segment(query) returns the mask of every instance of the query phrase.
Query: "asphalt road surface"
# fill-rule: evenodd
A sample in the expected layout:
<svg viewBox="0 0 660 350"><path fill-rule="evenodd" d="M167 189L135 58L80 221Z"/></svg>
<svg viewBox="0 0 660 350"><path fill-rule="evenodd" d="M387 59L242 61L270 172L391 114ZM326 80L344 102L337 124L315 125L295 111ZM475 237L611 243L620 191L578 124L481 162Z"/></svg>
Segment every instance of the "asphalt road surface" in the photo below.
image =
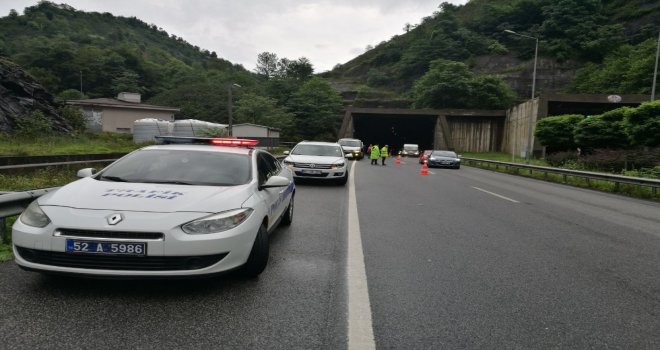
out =
<svg viewBox="0 0 660 350"><path fill-rule="evenodd" d="M375 347L379 349L516 349L595 348L660 349L660 204L464 167L459 170L431 169L429 176L421 176L415 158L397 167L391 158L387 166L371 166L367 160L355 163L353 188L308 183L297 186L295 222L288 228L279 228L271 238L271 259L265 272L255 281L230 277L196 280L154 281L113 281L41 276L20 270L12 263L0 263L0 349L102 349L119 348L150 349L334 349ZM355 265L346 261L364 261L364 276L351 272ZM349 238L357 236L362 246L357 256ZM365 287L362 300L353 296L357 285ZM356 217L348 214L356 207Z"/></svg>

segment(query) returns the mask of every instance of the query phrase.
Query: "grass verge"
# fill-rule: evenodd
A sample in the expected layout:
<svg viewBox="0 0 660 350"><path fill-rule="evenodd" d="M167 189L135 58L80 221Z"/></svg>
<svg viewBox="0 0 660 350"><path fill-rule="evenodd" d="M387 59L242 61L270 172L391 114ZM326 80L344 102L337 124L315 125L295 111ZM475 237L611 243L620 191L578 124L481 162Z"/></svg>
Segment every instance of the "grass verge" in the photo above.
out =
<svg viewBox="0 0 660 350"><path fill-rule="evenodd" d="M114 133L86 133L81 135L71 136L47 136L35 138L19 138L0 133L0 155L7 156L27 156L48 155L71 154L91 154L114 153L127 153L145 145L133 143L132 134Z"/></svg>

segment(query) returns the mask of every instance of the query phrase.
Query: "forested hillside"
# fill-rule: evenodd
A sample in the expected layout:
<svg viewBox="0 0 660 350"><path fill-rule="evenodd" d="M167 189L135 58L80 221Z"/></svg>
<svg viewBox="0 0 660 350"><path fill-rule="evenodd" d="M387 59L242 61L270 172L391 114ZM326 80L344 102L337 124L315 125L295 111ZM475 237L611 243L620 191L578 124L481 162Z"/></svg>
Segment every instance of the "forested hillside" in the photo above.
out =
<svg viewBox="0 0 660 350"><path fill-rule="evenodd" d="M140 92L145 102L182 108L177 119L191 118L227 123L228 89L236 84L233 101L235 121L268 124L282 129L286 139L315 138L334 139L342 102L328 84L350 91L359 98L375 98L377 104L431 108L506 108L521 98L527 98L531 81L534 40L506 33L504 29L539 38L539 79L536 92L559 91L602 93L650 93L655 43L660 21L660 1L651 0L472 0L462 7L444 3L418 25L405 25L402 33L369 49L362 55L318 77L314 77L313 63L303 57L292 59L265 52L255 57L256 69L241 67L221 58L222 54L191 45L182 38L169 34L154 24L148 24L135 17L116 17L111 14L79 11L67 5L43 1L24 9L13 10L0 20L0 56L21 66L60 101L80 98L111 97L122 91Z"/></svg>
<svg viewBox="0 0 660 350"><path fill-rule="evenodd" d="M403 33L379 44L347 63L336 67L326 76L364 84L374 89L390 89L405 94L421 76L427 73L432 61L440 59L465 63L473 70L503 76L510 76L517 71L523 73L513 78L530 80L532 64L523 64L534 57L534 40L504 32L509 30L539 39L540 68L545 69L549 79L557 79L560 69L572 71L580 67L575 81L571 82L572 74L557 90L577 92L610 93L650 93L656 40L660 26L660 2L653 0L472 0L460 7L443 2L436 13L423 19L419 26L407 25L402 29ZM540 91L551 88L541 75ZM553 72L553 67L561 67Z"/></svg>

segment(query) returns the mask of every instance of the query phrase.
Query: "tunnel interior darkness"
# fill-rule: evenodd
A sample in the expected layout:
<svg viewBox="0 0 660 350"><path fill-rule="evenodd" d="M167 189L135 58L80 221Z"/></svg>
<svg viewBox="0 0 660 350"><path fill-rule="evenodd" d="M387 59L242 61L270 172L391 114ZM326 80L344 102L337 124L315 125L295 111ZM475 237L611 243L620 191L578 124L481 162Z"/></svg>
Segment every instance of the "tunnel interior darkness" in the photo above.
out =
<svg viewBox="0 0 660 350"><path fill-rule="evenodd" d="M433 148L434 134L436 122L436 116L396 115L358 114L353 114L354 138L361 139L366 147L370 144L388 145L393 154L402 148L403 144L418 144L421 150Z"/></svg>

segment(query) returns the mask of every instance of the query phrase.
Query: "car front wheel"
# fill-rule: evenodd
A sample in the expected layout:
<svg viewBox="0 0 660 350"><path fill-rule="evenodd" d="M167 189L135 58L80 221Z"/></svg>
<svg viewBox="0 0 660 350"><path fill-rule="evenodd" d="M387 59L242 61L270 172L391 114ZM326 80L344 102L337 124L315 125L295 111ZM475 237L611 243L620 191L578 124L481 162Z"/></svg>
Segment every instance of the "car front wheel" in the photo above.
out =
<svg viewBox="0 0 660 350"><path fill-rule="evenodd" d="M269 238L265 224L262 224L260 227L247 261L238 271L241 277L248 278L253 278L258 276L265 268L267 264L269 256Z"/></svg>
<svg viewBox="0 0 660 350"><path fill-rule="evenodd" d="M292 194L290 202L287 208L281 221L281 225L285 226L289 226L292 223L294 210L294 197Z"/></svg>

